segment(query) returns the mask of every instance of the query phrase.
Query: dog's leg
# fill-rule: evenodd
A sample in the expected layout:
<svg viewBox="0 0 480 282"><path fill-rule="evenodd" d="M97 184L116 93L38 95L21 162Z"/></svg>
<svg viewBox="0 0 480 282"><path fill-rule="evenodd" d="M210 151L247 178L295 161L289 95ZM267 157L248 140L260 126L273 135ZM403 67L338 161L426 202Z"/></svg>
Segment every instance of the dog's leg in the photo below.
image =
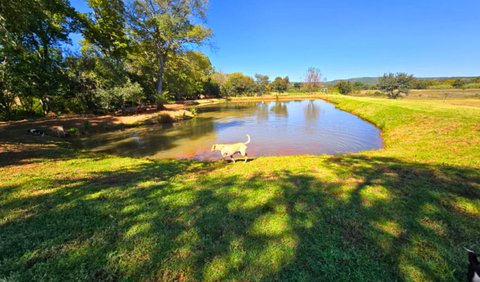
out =
<svg viewBox="0 0 480 282"><path fill-rule="evenodd" d="M246 151L242 151L241 154L245 159L244 161L246 164L248 159Z"/></svg>
<svg viewBox="0 0 480 282"><path fill-rule="evenodd" d="M236 162L232 154L231 156L230 156L234 164Z"/></svg>

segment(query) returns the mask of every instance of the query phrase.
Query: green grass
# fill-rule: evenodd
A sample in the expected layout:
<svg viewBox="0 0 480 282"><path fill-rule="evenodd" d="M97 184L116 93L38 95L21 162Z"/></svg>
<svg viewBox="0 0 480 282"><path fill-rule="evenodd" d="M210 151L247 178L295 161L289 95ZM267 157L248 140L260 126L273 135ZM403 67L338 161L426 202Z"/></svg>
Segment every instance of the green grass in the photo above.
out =
<svg viewBox="0 0 480 282"><path fill-rule="evenodd" d="M0 280L141 280L222 281L226 280L361 281L456 281L465 279L467 260L463 246L480 250L480 108L470 105L453 104L442 101L421 101L327 96L340 107L373 122L382 128L387 148L382 150L339 156L262 157L247 163L234 164L172 161L154 161L80 152L61 147L56 152L33 158L20 154L13 164L0 167Z"/></svg>

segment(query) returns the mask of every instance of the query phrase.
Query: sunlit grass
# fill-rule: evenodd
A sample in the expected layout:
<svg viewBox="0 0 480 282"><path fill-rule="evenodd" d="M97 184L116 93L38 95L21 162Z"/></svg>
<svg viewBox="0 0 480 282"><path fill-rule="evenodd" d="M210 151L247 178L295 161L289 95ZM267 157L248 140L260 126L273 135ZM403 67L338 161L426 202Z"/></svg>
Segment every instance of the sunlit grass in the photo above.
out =
<svg viewBox="0 0 480 282"><path fill-rule="evenodd" d="M31 165L26 159L0 169L0 280L197 280L214 281L233 280L250 281L255 280L388 281L463 280L466 272L466 257L463 246L480 250L480 172L480 109L439 101L396 100L326 96L341 108L371 121L382 128L387 148L382 150L339 156L262 157L246 163L235 164L146 160L80 152L52 160L48 157Z"/></svg>

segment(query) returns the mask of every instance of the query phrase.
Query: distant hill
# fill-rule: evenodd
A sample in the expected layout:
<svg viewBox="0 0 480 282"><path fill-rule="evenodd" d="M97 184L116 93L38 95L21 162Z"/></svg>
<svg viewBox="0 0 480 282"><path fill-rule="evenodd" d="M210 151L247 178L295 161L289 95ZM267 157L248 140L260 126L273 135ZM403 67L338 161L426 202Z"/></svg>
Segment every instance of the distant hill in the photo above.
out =
<svg viewBox="0 0 480 282"><path fill-rule="evenodd" d="M376 84L379 82L379 77L360 77L358 78L354 78L344 79L329 81L328 80L327 84L334 84L342 80L346 80L354 83L355 82L362 82L362 83L371 85ZM477 76L473 77L420 77L416 79L425 80L440 80L461 79L471 79L476 77Z"/></svg>

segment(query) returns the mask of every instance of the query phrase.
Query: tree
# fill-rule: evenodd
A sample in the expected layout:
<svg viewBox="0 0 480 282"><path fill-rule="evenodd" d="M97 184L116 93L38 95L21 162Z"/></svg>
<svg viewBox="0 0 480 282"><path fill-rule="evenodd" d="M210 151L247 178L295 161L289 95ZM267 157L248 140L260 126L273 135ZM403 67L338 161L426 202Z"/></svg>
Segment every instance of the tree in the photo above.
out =
<svg viewBox="0 0 480 282"><path fill-rule="evenodd" d="M280 77L276 77L272 83L271 82L271 86L272 90L273 90L280 93L284 92L288 89L289 81L288 77L283 78L283 79Z"/></svg>
<svg viewBox="0 0 480 282"><path fill-rule="evenodd" d="M263 94L267 93L270 87L269 86L270 83L268 75L255 74L255 78L256 90L259 94Z"/></svg>
<svg viewBox="0 0 480 282"><path fill-rule="evenodd" d="M417 89L427 89L427 88L435 83L436 82L432 80L422 79L418 79L414 78L414 79L412 82L412 88Z"/></svg>
<svg viewBox="0 0 480 282"><path fill-rule="evenodd" d="M466 83L465 82L464 80L460 79L455 79L457 80L453 81L452 86L455 88L460 88L464 87Z"/></svg>
<svg viewBox="0 0 480 282"><path fill-rule="evenodd" d="M2 101L8 101L12 97L35 99L41 103L44 114L50 112L52 103L57 97L62 95L65 84L65 76L63 72L64 55L61 47L70 43L69 34L80 30L83 24L82 16L73 9L68 1L60 0L42 1L19 0L15 1L0 1L0 60L2 64L0 78L0 90ZM12 111L5 108L10 103L6 102L2 106L3 111Z"/></svg>
<svg viewBox="0 0 480 282"><path fill-rule="evenodd" d="M177 100L187 98L196 98L198 95L203 93L209 77L213 70L211 63L208 57L200 52L185 52L187 53L174 55L168 60L165 75L165 81L167 92Z"/></svg>
<svg viewBox="0 0 480 282"><path fill-rule="evenodd" d="M390 73L388 74L384 74L384 76L380 78L379 85L379 89L386 93L388 97L396 99L399 95L403 94L407 95L412 86L414 81L414 77L405 73Z"/></svg>
<svg viewBox="0 0 480 282"><path fill-rule="evenodd" d="M369 89L369 85L364 83L360 81L355 81L352 86L355 91L367 90Z"/></svg>
<svg viewBox="0 0 480 282"><path fill-rule="evenodd" d="M321 79L322 75L319 69L311 67L307 70L307 74L306 74L304 86L307 91L318 91L321 87Z"/></svg>
<svg viewBox="0 0 480 282"><path fill-rule="evenodd" d="M344 95L351 93L353 91L353 87L351 82L349 81L341 80L336 84L336 88L337 86L339 92Z"/></svg>
<svg viewBox="0 0 480 282"><path fill-rule="evenodd" d="M225 82L225 89L227 96L249 95L253 93L255 89L255 83L252 78L241 73L234 73L227 75L227 78Z"/></svg>
<svg viewBox="0 0 480 282"><path fill-rule="evenodd" d="M83 49L96 49L100 54L98 55L118 60L122 60L126 58L130 44L126 32L126 9L123 0L88 0L89 5L93 11L90 17L86 28L83 33L85 39L83 45Z"/></svg>
<svg viewBox="0 0 480 282"><path fill-rule="evenodd" d="M207 94L214 96L221 96L226 97L227 95L225 87L226 79L227 81L227 76L225 73L221 72L213 72L215 73L211 74L207 81Z"/></svg>
<svg viewBox="0 0 480 282"><path fill-rule="evenodd" d="M200 45L211 36L211 30L203 25L195 24L194 18L201 20L206 18L206 10L207 0L131 0L128 12L128 24L129 32L135 42L133 48L136 52L133 56L137 58L145 59L149 60L148 64L154 67L156 74L154 79L155 83L155 89L158 96L162 96L164 75L168 59L174 55L184 52L189 46Z"/></svg>

